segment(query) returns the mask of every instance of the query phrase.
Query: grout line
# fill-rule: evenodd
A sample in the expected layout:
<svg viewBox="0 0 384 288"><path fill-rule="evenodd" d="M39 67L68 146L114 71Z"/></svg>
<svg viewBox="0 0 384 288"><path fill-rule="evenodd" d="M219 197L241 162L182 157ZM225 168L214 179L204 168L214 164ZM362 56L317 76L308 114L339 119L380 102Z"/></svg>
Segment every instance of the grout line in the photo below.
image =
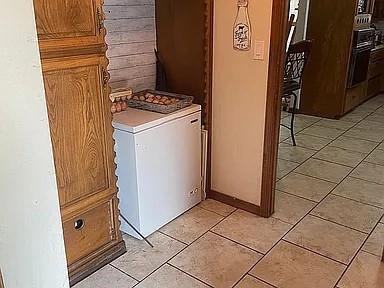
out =
<svg viewBox="0 0 384 288"><path fill-rule="evenodd" d="M130 275L128 273L112 264L113 263L108 264L111 266L122 273L138 282L138 283L133 286L133 287L137 285L137 284L141 282L141 281Z"/></svg>
<svg viewBox="0 0 384 288"><path fill-rule="evenodd" d="M241 243L228 237L224 235L222 235L217 232L211 230L208 232L212 232L210 233L217 235L215 236L219 236L227 240L231 240L230 241L235 243L242 247L262 255L265 255L265 252L258 251L257 249L251 247ZM288 222L287 224L289 224Z"/></svg>
<svg viewBox="0 0 384 288"><path fill-rule="evenodd" d="M187 245L191 245L187 243L172 236L167 234L167 233L160 231L162 230L158 230L155 232L157 232L176 241L181 242L183 244L189 246Z"/></svg>
<svg viewBox="0 0 384 288"><path fill-rule="evenodd" d="M214 288L215 287L206 282L189 273L184 271L170 263L165 263L168 265L187 275L203 284L204 284L210 287Z"/></svg>
<svg viewBox="0 0 384 288"><path fill-rule="evenodd" d="M376 228L380 220L379 220L374 229L370 232L366 238L366 239L357 251L354 256L346 267L346 268L339 278L335 285L335 287L337 286L344 275L349 268L349 267L363 247L373 232ZM339 183L333 183L336 184L334 188L316 205L302 218L304 219L307 215L311 215L311 212L316 209L316 207L320 205L324 200L326 198L331 194L333 194L334 190L348 177L350 176L350 174L357 168L354 168ZM361 122L376 111L378 109L383 106L384 108L384 104L369 114L367 115L359 121L353 126L342 134L326 145L321 149L318 151L321 151L326 148L329 144L335 141L346 134L347 132L355 127ZM288 176L289 174L294 173L299 173L295 171L297 169L313 157L311 157L304 162L292 171L285 175L284 178ZM358 167L380 144L379 142L376 147L368 154L366 156L357 166ZM299 222L294 225L290 231L288 231L278 243L283 240L282 239L299 224L302 220L299 221ZM332 222L326 219L322 219L330 222ZM267 256L271 250L266 253ZM316 214L311 216L316 216L317 218ZM303 174L303 175L308 176L308 175ZM305 249L307 248L302 247ZM354 137L349 137L352 138Z"/></svg>
<svg viewBox="0 0 384 288"><path fill-rule="evenodd" d="M324 217L314 214L312 214L312 211L309 215L325 221L327 221L331 223L336 224L345 228L347 228L351 230L355 230L353 231L361 233L368 235L370 233L365 231L364 231L348 226L344 224L342 224L333 220L328 219Z"/></svg>
<svg viewBox="0 0 384 288"><path fill-rule="evenodd" d="M310 252L327 259L333 262L335 262L344 266L347 267L348 264L335 259L320 253L320 252L315 251L310 248L302 246L296 243L292 242L291 241L286 239L284 239L280 240L288 243L299 248L304 249Z"/></svg>
<svg viewBox="0 0 384 288"><path fill-rule="evenodd" d="M333 192L332 191L332 195L338 196L338 197L354 201L355 202L368 206L369 206L380 209L384 211L384 207L377 206L369 203L364 202L360 200L358 200L342 195L337 194Z"/></svg>
<svg viewBox="0 0 384 288"><path fill-rule="evenodd" d="M364 179L351 175L348 177L352 178L365 181L370 183L379 185L384 186L384 184L376 182L370 180Z"/></svg>

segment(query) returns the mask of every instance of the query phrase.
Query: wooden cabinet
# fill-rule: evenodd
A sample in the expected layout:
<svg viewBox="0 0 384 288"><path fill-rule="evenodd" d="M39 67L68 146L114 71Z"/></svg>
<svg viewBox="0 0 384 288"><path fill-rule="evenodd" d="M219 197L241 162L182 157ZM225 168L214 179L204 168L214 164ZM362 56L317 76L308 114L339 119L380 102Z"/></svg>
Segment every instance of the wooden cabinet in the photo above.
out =
<svg viewBox="0 0 384 288"><path fill-rule="evenodd" d="M324 0L320 1L310 1L307 35L306 39L312 40L313 44L306 69L304 73L303 82L300 99L300 109L301 113L317 116L331 118L340 118L345 112L344 107L346 103L346 91L348 76L349 63L351 52L352 35L356 5L356 1L345 1ZM353 99L349 99L347 105L353 104Z"/></svg>
<svg viewBox="0 0 384 288"><path fill-rule="evenodd" d="M366 96L361 100L364 101L375 96L384 90L384 45L377 47L371 52L371 54L368 75L368 86Z"/></svg>
<svg viewBox="0 0 384 288"><path fill-rule="evenodd" d="M82 1L70 0L34 0L34 4L42 63L43 75L55 165L68 267L71 284L74 284L125 252L125 246L119 231L118 206L112 132L112 116L110 112L109 91L107 67L108 61L105 56L105 30L103 26L102 0L86 0Z"/></svg>
<svg viewBox="0 0 384 288"><path fill-rule="evenodd" d="M102 5L101 0L82 0L84 1L72 0L61 1L55 0L34 0L36 24L39 39L40 47L43 51L55 49L74 48L82 48L85 46L100 44L104 43L103 16Z"/></svg>

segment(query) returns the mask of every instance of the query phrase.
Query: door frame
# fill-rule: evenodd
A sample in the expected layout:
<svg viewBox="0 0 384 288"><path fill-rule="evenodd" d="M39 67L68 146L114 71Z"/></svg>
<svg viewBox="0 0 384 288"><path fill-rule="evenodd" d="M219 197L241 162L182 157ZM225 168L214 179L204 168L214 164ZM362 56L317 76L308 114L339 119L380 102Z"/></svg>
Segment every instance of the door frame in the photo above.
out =
<svg viewBox="0 0 384 288"><path fill-rule="evenodd" d="M234 206L254 213L264 217L269 217L274 213L275 201L275 188L277 164L278 143L280 127L281 105L281 100L283 73L285 62L285 51L286 35L288 20L289 0L272 0L272 10L269 63L267 90L266 109L263 154L261 193L261 202L260 206L256 206L238 199L221 194L211 190L211 168L212 128L212 102L213 60L213 38L214 0L205 0L206 8L206 33L205 38L206 42L205 46L206 54L206 86L206 99L204 107L207 117L205 122L208 132L208 148L207 175L206 184L208 196Z"/></svg>

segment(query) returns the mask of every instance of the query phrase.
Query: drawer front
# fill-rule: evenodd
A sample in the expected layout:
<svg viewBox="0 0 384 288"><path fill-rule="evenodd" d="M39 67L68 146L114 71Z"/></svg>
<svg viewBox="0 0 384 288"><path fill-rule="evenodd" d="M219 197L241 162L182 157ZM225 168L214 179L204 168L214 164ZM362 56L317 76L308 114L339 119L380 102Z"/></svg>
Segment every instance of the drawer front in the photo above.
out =
<svg viewBox="0 0 384 288"><path fill-rule="evenodd" d="M372 97L376 95L380 92L381 88L381 77L379 76L380 77L376 77L369 80L368 85L367 98L368 98Z"/></svg>
<svg viewBox="0 0 384 288"><path fill-rule="evenodd" d="M366 84L362 84L353 88L347 89L346 98L345 100L344 113L348 112L353 109L359 105L361 100L364 96L364 94L366 90Z"/></svg>
<svg viewBox="0 0 384 288"><path fill-rule="evenodd" d="M114 240L114 227L113 204L112 200L96 207L75 217L71 218L63 223L64 238L68 264L68 266L88 255L96 251L105 245Z"/></svg>
<svg viewBox="0 0 384 288"><path fill-rule="evenodd" d="M384 73L384 58L383 60L372 62L370 64L369 68L369 72L368 79L373 78L380 75Z"/></svg>

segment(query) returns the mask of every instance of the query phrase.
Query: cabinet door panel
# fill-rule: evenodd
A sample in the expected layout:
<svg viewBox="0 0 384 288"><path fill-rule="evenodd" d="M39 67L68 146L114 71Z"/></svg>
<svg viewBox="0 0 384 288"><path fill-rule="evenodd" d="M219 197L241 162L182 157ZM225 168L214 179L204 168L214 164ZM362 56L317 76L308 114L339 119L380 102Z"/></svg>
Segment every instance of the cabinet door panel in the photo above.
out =
<svg viewBox="0 0 384 288"><path fill-rule="evenodd" d="M102 32L103 34L102 23L102 13L100 0L68 0L64 1L60 0L34 0L35 14L37 30L41 48L44 50L57 48L61 49L65 46L70 46L93 45L97 43L103 43Z"/></svg>
<svg viewBox="0 0 384 288"><path fill-rule="evenodd" d="M62 206L92 194L114 188L114 183L112 177L113 158L111 130L111 118L107 105L108 101L102 81L102 72L103 66L101 57L88 58L57 61L43 61L44 79L51 134L53 146L57 179L60 201Z"/></svg>

